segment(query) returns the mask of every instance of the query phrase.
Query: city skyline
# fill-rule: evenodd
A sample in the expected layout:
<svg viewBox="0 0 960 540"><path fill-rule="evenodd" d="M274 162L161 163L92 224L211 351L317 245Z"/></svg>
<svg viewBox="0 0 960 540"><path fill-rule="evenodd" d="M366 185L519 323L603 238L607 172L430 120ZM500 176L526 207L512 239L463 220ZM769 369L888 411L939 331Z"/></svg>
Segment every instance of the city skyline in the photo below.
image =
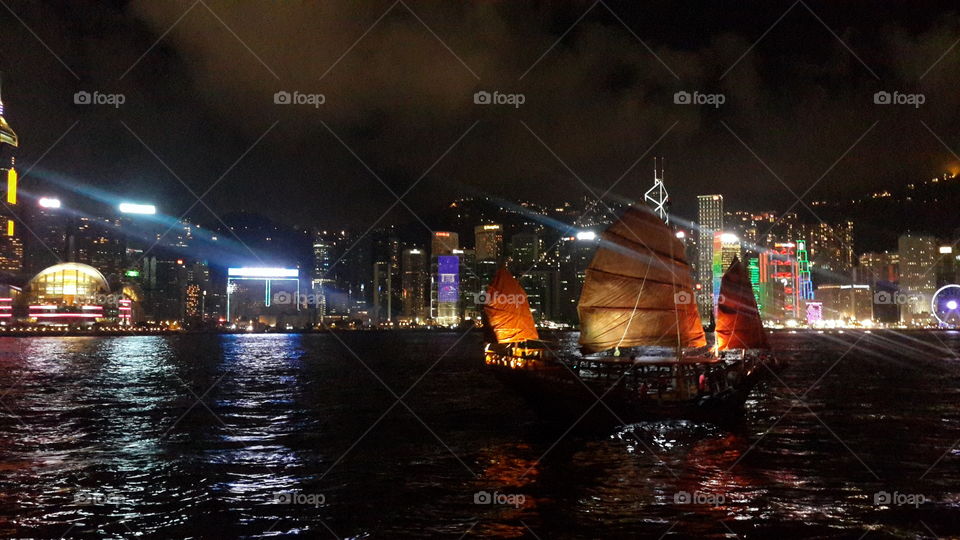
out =
<svg viewBox="0 0 960 540"><path fill-rule="evenodd" d="M0 469L0 537L310 538L960 538L960 193L960 7L955 0L742 0L730 3L683 0L324 0L135 0L51 2L0 0Z"/></svg>

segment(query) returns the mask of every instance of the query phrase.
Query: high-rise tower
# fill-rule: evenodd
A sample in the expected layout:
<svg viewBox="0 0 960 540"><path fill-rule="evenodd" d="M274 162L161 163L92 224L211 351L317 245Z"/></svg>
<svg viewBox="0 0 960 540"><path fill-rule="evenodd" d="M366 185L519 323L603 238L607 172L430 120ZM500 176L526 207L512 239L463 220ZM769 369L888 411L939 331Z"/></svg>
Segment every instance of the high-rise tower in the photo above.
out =
<svg viewBox="0 0 960 540"><path fill-rule="evenodd" d="M15 271L21 271L23 264L23 244L16 224L17 218L17 194L18 174L15 168L15 159L5 144L12 148L18 147L19 141L16 134L9 125L4 116L2 97L0 97L0 173L4 174L6 178L5 200L0 215L0 270Z"/></svg>
<svg viewBox="0 0 960 540"><path fill-rule="evenodd" d="M654 211L659 217L667 223L669 219L667 209L669 198L663 182L663 165L661 159L659 172L658 170L656 158L654 158L654 184L645 194L645 200L653 207Z"/></svg>
<svg viewBox="0 0 960 540"><path fill-rule="evenodd" d="M698 195L698 243L697 280L701 288L697 298L699 310L702 318L707 321L711 318L713 309L714 282L713 269L714 247L714 233L723 230L723 196L718 194Z"/></svg>

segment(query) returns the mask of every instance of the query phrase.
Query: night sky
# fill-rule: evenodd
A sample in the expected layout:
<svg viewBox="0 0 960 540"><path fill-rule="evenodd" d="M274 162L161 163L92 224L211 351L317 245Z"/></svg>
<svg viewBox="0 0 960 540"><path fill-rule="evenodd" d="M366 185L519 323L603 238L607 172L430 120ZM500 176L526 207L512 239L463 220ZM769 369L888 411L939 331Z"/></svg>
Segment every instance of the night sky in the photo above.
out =
<svg viewBox="0 0 960 540"><path fill-rule="evenodd" d="M46 2L3 0L0 10L0 66L7 119L20 136L19 167L33 168L22 188L27 191L57 190L70 205L86 206L85 197L100 191L157 203L163 212L179 216L212 186L204 201L217 213L246 210L296 225L362 225L380 216L402 192L418 181L386 221L412 222L410 211L428 214L455 197L481 195L551 203L590 195L581 180L599 195L617 182L611 195L637 200L652 182L653 156L665 157L667 186L679 215L695 217L695 194L721 192L732 209L785 211L797 202L790 190L806 200L854 196L958 170L960 161L944 144L959 152L960 15L954 2L827 2L454 2L254 1ZM727 101L719 107L674 104L674 92L723 93ZM522 106L474 104L477 90L524 94ZM77 91L124 94L123 106L73 104ZM874 92L923 93L924 105L875 105ZM274 104L277 91L324 94L321 106ZM189 215L204 223L212 218L202 204Z"/></svg>

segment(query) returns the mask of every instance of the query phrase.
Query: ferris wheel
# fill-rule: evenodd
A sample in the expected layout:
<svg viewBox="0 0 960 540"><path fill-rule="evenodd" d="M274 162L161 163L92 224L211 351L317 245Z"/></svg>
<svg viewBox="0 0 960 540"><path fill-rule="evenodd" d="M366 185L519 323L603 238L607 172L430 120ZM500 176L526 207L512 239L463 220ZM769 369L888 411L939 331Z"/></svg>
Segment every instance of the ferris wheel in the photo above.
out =
<svg viewBox="0 0 960 540"><path fill-rule="evenodd" d="M934 294L931 300L931 311L937 319L941 326L945 326L955 328L960 327L960 285L952 284L940 288Z"/></svg>

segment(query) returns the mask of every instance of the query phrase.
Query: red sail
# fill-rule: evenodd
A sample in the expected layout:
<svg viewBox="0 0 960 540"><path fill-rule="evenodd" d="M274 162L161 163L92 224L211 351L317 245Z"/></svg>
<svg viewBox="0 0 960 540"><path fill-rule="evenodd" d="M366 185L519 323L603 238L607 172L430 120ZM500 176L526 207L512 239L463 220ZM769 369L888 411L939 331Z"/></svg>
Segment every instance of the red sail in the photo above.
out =
<svg viewBox="0 0 960 540"><path fill-rule="evenodd" d="M744 266L736 257L722 278L718 299L715 334L716 336L717 350L736 349L765 349L769 347L749 278Z"/></svg>
<svg viewBox="0 0 960 540"><path fill-rule="evenodd" d="M518 282L505 267L501 267L498 271L488 289L484 309L488 325L492 328L498 343L512 343L539 339L530 308L526 292Z"/></svg>

